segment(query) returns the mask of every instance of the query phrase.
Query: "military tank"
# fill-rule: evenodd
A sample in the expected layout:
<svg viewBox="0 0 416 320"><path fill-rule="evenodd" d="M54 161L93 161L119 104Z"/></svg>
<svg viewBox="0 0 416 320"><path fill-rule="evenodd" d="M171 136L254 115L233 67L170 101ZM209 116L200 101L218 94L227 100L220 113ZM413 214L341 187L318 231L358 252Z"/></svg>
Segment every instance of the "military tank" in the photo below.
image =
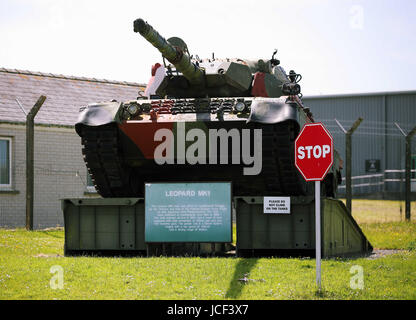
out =
<svg viewBox="0 0 416 320"><path fill-rule="evenodd" d="M103 197L144 197L144 182L155 182L232 181L233 195L239 196L272 195L288 195L292 196L312 194L314 186L302 178L294 164L294 142L303 124L314 122L312 114L302 103L300 81L301 75L292 70L287 74L275 57L276 49L270 59L251 60L236 58L219 59L214 56L204 59L191 55L185 42L177 37L165 39L144 20L138 18L134 23L134 32L138 33L162 53L163 64L157 63L152 67L150 80L144 92L139 92L139 98L122 102L114 101L94 103L80 109L79 119L75 126L76 131L82 139L82 152L90 175L97 191ZM341 179L342 162L336 152L333 165L322 185L324 195L335 198L337 186Z"/></svg>

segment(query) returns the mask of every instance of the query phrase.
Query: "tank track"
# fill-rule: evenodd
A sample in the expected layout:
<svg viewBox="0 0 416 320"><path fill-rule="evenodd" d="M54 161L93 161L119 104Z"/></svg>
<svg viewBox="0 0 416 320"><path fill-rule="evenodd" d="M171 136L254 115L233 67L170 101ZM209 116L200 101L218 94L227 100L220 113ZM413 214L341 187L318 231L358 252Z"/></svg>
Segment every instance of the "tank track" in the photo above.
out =
<svg viewBox="0 0 416 320"><path fill-rule="evenodd" d="M131 197L144 196L138 191L142 189L136 175L133 170L123 163L123 154L120 145L118 129L116 123L98 127L83 126L82 131L82 153L88 169L97 191L102 197ZM262 125L263 145L263 161L262 174L266 190L256 190L255 194L259 192L266 195L303 195L307 193L306 183L300 176L293 162L294 148L294 141L297 134L295 122L289 121L274 125ZM234 183L247 184L250 178L242 176L242 180L234 178ZM254 195L251 191L249 195Z"/></svg>
<svg viewBox="0 0 416 320"><path fill-rule="evenodd" d="M296 129L296 124L290 120L282 123L273 125L262 126L263 146L263 170L267 191L271 194L296 195L305 195L307 192L306 183L301 177L294 164L293 158L294 156L294 142L298 133Z"/></svg>
<svg viewBox="0 0 416 320"><path fill-rule="evenodd" d="M130 184L131 179L130 175L131 169L124 165L122 160L119 146L118 127L114 124L97 127L88 127L84 126L82 130L82 153L89 173L97 191L103 197L126 197L135 196L135 191Z"/></svg>

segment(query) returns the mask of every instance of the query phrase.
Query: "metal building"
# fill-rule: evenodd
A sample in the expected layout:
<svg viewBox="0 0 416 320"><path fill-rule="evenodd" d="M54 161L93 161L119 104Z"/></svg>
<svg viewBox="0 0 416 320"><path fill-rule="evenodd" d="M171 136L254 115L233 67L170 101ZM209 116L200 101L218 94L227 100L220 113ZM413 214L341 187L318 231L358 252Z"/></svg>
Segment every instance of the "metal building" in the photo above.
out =
<svg viewBox="0 0 416 320"><path fill-rule="evenodd" d="M370 193L389 198L398 196L404 192L405 146L405 138L399 127L407 134L411 130L416 126L416 91L399 91L397 92L389 92L354 94L332 95L306 96L303 99L305 106L309 107L314 116L315 121L321 121L330 131L333 136L335 148L340 152L342 158L345 159L345 135L336 120L347 130L351 127L355 120L361 117L363 121L352 136L352 159L353 193L355 195ZM414 137L412 145L412 169L416 169L416 142ZM412 191L416 192L416 173L412 171ZM340 193L345 192L345 186L341 186Z"/></svg>

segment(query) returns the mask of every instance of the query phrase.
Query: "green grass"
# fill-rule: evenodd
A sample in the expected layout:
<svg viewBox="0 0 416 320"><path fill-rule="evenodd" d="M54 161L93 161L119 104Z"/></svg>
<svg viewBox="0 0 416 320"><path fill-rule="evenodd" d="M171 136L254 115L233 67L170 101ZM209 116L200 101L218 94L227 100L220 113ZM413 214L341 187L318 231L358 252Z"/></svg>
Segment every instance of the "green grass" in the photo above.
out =
<svg viewBox="0 0 416 320"><path fill-rule="evenodd" d="M352 216L356 219L358 223L373 223L396 222L405 221L405 205L404 201L388 200L376 200L356 199L352 199ZM416 201L411 201L411 210L414 218L416 215ZM345 203L347 201L344 199L340 199Z"/></svg>
<svg viewBox="0 0 416 320"><path fill-rule="evenodd" d="M60 230L39 231L29 232L21 229L13 230L0 230L0 299L412 299L416 299L416 250L410 250L373 260L365 258L355 259L331 259L323 260L322 267L323 295L317 296L315 284L315 259L262 258L258 259L223 258L149 258L135 257L131 258L111 257L63 257L64 232ZM415 224L392 223L362 225L363 229L375 246L390 248L408 248L414 238ZM355 265L362 266L364 271L364 290L352 290L349 285L351 276L350 268ZM52 276L49 269L56 264L64 269L64 289L51 290L49 283ZM245 274L252 280L245 284L239 281Z"/></svg>
<svg viewBox="0 0 416 320"><path fill-rule="evenodd" d="M408 223L404 222L404 202L392 200L378 200L352 199L352 213L354 218L359 224L365 234L373 246L379 249L411 249L416 247L416 224L414 223L416 214L416 201L411 202L411 213L413 213L413 223ZM345 199L341 200L345 203Z"/></svg>
<svg viewBox="0 0 416 320"><path fill-rule="evenodd" d="M391 222L389 223L384 223L362 224L360 226L366 236L374 248L383 249L405 249L410 250L415 249L416 239L416 223L412 222L411 223L403 222Z"/></svg>
<svg viewBox="0 0 416 320"><path fill-rule="evenodd" d="M293 259L273 258L251 259L227 258L168 258L164 257L152 258L134 257L130 258L114 257L63 257L64 230L49 230L29 232L21 229L11 230L0 229L0 299L412 299L416 299L416 223L401 222L400 205L399 201L353 200L353 215L374 247L381 249L404 249L398 253L376 259L324 259L322 264L323 294L317 296L315 282L315 259ZM349 285L351 277L350 268L355 265L363 266L364 275L364 290L352 290ZM62 266L64 273L64 288L55 290L50 288L51 273L50 268L56 265ZM245 284L240 281L245 275L252 280ZM412 212L416 215L416 209L412 202ZM233 231L235 241L235 227Z"/></svg>

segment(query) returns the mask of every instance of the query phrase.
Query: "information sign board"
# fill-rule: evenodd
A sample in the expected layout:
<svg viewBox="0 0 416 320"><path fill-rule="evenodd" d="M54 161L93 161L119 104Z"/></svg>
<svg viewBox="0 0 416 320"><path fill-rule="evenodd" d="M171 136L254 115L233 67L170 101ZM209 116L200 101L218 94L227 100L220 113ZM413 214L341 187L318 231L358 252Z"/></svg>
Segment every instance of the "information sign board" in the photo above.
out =
<svg viewBox="0 0 416 320"><path fill-rule="evenodd" d="M232 242L231 196L231 183L227 182L211 182L207 183L145 183L145 242Z"/></svg>

